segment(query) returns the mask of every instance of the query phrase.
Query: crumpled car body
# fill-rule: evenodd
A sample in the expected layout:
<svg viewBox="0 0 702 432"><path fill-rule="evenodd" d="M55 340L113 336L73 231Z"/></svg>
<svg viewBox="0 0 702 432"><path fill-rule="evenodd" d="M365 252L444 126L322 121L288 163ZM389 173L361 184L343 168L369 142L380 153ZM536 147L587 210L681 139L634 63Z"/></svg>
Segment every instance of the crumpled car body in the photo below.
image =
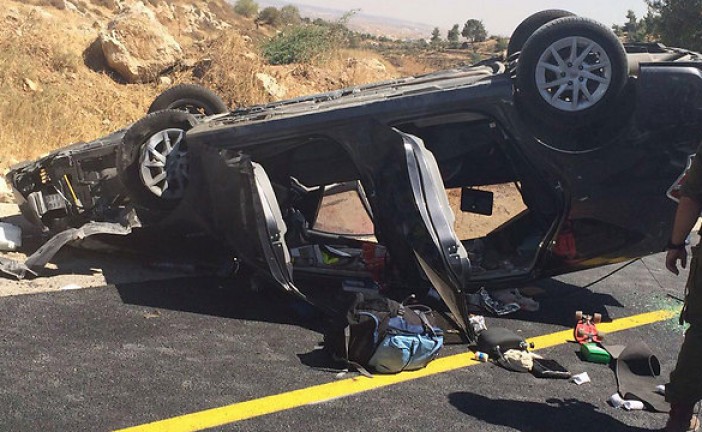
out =
<svg viewBox="0 0 702 432"><path fill-rule="evenodd" d="M679 177L702 138L702 63L678 56L675 60L641 63L626 85L625 100L612 116L584 128L570 129L545 126L519 104L509 64L494 62L235 110L226 114L199 118L199 124L187 131L189 185L176 207L157 214L132 203L115 169L116 152L125 129L95 141L60 150L40 160L15 167L8 177L24 214L36 223L56 231L94 221L113 221L130 209L148 213L143 230L165 225L206 232L241 260L287 291L314 301L307 288L314 285L336 290L394 290L421 295L434 288L464 330L467 322L465 295L480 290L520 286L538 279L637 258L664 250L672 224L675 204L665 193ZM459 238L454 228L455 218L445 190L462 188L464 212L485 205L485 195L475 191L486 185L516 183L527 209L482 238ZM356 230L343 231L332 225L350 216L342 210L320 222L326 203L343 198L356 200ZM486 265L490 255L498 265Z"/></svg>

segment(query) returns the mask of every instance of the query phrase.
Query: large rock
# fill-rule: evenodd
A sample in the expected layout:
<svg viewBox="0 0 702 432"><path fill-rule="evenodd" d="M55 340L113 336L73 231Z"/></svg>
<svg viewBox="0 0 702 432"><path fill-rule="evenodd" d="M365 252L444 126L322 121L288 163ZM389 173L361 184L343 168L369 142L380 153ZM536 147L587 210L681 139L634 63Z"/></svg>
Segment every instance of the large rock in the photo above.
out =
<svg viewBox="0 0 702 432"><path fill-rule="evenodd" d="M267 93L275 99L278 100L282 99L286 96L287 92L287 88L283 85L279 84L275 78L267 74L259 72L255 74L256 77Z"/></svg>
<svg viewBox="0 0 702 432"><path fill-rule="evenodd" d="M181 47L169 32L157 19L153 11L140 2L136 2L125 9L108 24L107 30L101 33L99 37L100 44L108 65L129 82L146 82L155 80L161 72L175 65L183 55Z"/></svg>

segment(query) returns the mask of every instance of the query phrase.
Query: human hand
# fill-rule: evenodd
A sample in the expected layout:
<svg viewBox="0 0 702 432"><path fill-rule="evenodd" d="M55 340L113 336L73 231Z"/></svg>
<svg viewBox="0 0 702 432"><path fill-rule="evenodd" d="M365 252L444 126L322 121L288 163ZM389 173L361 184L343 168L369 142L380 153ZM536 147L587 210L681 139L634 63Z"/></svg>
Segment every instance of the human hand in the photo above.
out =
<svg viewBox="0 0 702 432"><path fill-rule="evenodd" d="M687 262L687 252L685 248L680 249L668 249L666 256L666 268L675 275L679 275L679 270L677 264L679 260L681 265L682 269L686 268Z"/></svg>

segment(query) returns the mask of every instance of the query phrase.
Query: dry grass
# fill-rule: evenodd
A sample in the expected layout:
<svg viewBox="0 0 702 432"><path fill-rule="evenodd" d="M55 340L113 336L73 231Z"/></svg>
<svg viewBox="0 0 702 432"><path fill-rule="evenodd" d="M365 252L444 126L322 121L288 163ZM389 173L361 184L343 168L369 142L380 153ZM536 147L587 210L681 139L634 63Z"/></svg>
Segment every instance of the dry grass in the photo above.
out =
<svg viewBox="0 0 702 432"><path fill-rule="evenodd" d="M176 81L191 81L195 80L222 96L228 106L243 106L265 102L270 99L255 78L255 74L263 69L263 65L257 54L251 51L241 36L235 32L227 32L208 42L195 54L200 60L193 71L178 76Z"/></svg>
<svg viewBox="0 0 702 432"><path fill-rule="evenodd" d="M81 54L82 43L66 36L62 21L52 21L31 13L14 27L5 27L0 33L0 115L3 124L0 130L0 167L5 168L20 160L34 158L48 151L72 142L93 139L115 128L133 121L144 113L144 108L157 90L135 86L120 86L106 75L93 72L85 67ZM39 87L35 90L30 89L29 80Z"/></svg>
<svg viewBox="0 0 702 432"><path fill-rule="evenodd" d="M95 18L56 8L51 0L32 0L28 2L0 0L0 34L0 143L0 171L21 160L31 159L74 142L91 140L129 124L142 116L153 99L166 88L153 84L124 84L106 68L100 49L94 45L99 30L93 24ZM272 76L288 89L287 97L291 97L387 79L399 75L394 67L374 53L358 50L341 50L326 64L313 66L305 65L269 66L260 59L257 42L267 37L262 33L254 33L252 22L241 22L241 17L229 16L219 0L200 3L217 4L234 28L223 33L211 32L204 41L197 43L179 38L185 45L186 58L196 61L197 67L170 73L174 83L193 82L213 88L232 108L271 101L255 74L261 71ZM85 5L109 15L111 0L85 0ZM39 87L33 90L28 84L28 79ZM246 41L242 33L254 39Z"/></svg>

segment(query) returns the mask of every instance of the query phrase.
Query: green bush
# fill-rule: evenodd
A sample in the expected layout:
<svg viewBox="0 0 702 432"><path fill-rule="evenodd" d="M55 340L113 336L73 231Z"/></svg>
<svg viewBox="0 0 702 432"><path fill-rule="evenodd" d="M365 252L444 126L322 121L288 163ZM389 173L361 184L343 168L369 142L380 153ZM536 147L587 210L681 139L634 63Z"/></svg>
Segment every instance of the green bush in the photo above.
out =
<svg viewBox="0 0 702 432"><path fill-rule="evenodd" d="M497 42L495 46L495 50L496 52L500 52L506 50L508 47L509 42L509 38L505 37L497 37L496 40Z"/></svg>
<svg viewBox="0 0 702 432"><path fill-rule="evenodd" d="M277 8L273 7L265 7L259 14L257 20L258 22L269 25L274 27L278 27L282 24L282 20L281 13Z"/></svg>
<svg viewBox="0 0 702 432"><path fill-rule="evenodd" d="M334 51L339 48L339 38L331 28L317 25L309 25L305 26L296 26L285 30L274 37L262 47L263 55L269 63L275 65L295 63L310 63L329 55Z"/></svg>
<svg viewBox="0 0 702 432"><path fill-rule="evenodd" d="M257 14L259 6L254 0L237 0L234 6L234 11L238 14L247 17L251 17Z"/></svg>
<svg viewBox="0 0 702 432"><path fill-rule="evenodd" d="M286 25L297 25L301 23L302 19L299 10L296 6L291 5L287 5L280 8L281 21Z"/></svg>

